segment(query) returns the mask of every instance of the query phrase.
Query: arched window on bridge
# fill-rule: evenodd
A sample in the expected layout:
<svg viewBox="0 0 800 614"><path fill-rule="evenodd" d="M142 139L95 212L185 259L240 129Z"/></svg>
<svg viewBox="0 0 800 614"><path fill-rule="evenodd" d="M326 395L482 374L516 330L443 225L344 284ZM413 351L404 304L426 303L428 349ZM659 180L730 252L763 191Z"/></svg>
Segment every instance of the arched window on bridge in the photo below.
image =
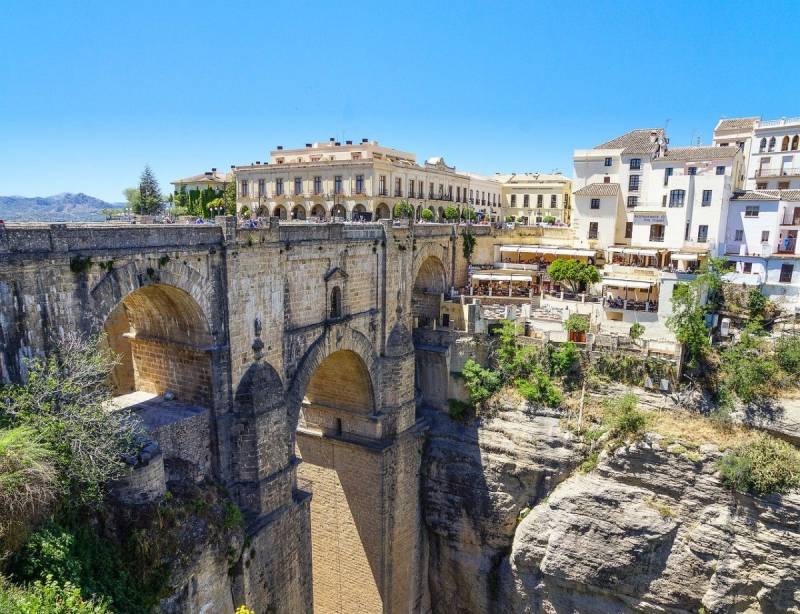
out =
<svg viewBox="0 0 800 614"><path fill-rule="evenodd" d="M331 291L330 304L330 318L334 319L342 317L342 304L341 289L339 286L335 286Z"/></svg>

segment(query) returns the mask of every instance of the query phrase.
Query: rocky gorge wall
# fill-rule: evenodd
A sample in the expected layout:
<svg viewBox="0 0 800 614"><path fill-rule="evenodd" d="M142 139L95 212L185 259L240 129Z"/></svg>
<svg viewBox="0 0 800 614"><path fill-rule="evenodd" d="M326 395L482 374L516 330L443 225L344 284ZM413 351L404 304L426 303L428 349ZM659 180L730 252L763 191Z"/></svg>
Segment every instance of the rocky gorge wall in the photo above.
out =
<svg viewBox="0 0 800 614"><path fill-rule="evenodd" d="M687 454L684 447L651 433L642 441L602 456L597 467L588 474L576 470L585 452L575 436L562 428L558 414L514 407L473 426L458 425L442 414L430 416L431 428L423 462L423 502L429 545L429 585L433 612L489 612L508 613L567 612L800 612L800 493L760 498L735 493L724 487L715 471L720 452L711 444Z"/></svg>

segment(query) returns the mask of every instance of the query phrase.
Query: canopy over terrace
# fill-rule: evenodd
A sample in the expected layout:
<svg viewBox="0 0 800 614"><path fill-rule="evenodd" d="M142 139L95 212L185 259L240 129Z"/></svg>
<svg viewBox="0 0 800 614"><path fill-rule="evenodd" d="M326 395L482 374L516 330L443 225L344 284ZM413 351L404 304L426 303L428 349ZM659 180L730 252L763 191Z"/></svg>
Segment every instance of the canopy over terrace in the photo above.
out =
<svg viewBox="0 0 800 614"><path fill-rule="evenodd" d="M539 264L546 265L559 258L567 258L588 259L593 262L596 255L595 250L587 249L570 248L557 246L511 245L503 245L499 247L500 259L504 263L527 264Z"/></svg>
<svg viewBox="0 0 800 614"><path fill-rule="evenodd" d="M518 271L512 272L508 271L497 270L476 272L470 275L470 295L485 296L501 296L523 298L530 298L533 290L533 273Z"/></svg>
<svg viewBox="0 0 800 614"><path fill-rule="evenodd" d="M650 248L612 246L607 249L607 261L611 263L626 266L651 267L660 267L664 265L665 256L669 252Z"/></svg>
<svg viewBox="0 0 800 614"><path fill-rule="evenodd" d="M657 311L658 287L655 281L645 280L637 280L607 277L601 280L601 284L605 292L604 304L606 308L615 309L624 309L640 311Z"/></svg>

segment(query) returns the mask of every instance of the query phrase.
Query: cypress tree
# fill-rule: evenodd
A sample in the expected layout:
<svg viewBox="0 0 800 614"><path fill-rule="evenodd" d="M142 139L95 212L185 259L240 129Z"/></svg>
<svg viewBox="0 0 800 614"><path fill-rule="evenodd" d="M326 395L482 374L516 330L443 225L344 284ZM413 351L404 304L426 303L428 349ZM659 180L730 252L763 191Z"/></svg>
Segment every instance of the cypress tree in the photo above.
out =
<svg viewBox="0 0 800 614"><path fill-rule="evenodd" d="M145 215L153 215L159 213L163 206L163 200L158 183L149 165L146 165L140 179L140 183L139 188L140 196L137 213Z"/></svg>

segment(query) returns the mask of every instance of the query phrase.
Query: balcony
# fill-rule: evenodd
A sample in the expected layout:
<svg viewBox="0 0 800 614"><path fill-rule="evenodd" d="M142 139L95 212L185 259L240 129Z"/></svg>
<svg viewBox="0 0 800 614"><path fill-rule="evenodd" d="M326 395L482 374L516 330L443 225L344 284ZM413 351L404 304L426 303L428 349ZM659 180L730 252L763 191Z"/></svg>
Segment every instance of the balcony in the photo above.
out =
<svg viewBox="0 0 800 614"><path fill-rule="evenodd" d="M605 310L614 311L633 311L654 312L658 312L658 301L645 301L627 300L620 298L615 298L609 299L603 299L603 306Z"/></svg>
<svg viewBox="0 0 800 614"><path fill-rule="evenodd" d="M800 226L800 208L794 208L796 209L792 212L787 211L782 220L780 225L785 226Z"/></svg>
<svg viewBox="0 0 800 614"><path fill-rule="evenodd" d="M785 167L781 169L760 168L756 170L755 175L757 177L800 177L800 167Z"/></svg>
<svg viewBox="0 0 800 614"><path fill-rule="evenodd" d="M778 246L777 253L780 254L796 254L797 240L796 238L785 238L780 241Z"/></svg>

